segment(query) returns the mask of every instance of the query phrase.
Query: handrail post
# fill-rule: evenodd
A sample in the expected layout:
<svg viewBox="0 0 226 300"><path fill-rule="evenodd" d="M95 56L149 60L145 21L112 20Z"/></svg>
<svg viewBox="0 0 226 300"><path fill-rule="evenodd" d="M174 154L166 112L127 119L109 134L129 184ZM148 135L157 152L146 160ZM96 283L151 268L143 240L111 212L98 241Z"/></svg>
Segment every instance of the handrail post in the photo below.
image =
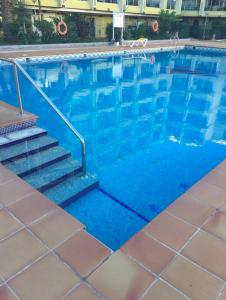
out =
<svg viewBox="0 0 226 300"><path fill-rule="evenodd" d="M17 67L15 63L13 63L14 73L15 82L16 88L17 97L18 101L19 111L22 116L23 113L23 108L21 94L19 81Z"/></svg>
<svg viewBox="0 0 226 300"><path fill-rule="evenodd" d="M86 154L85 143L83 143L85 142L81 143L81 149L82 163L82 171L83 175L86 175Z"/></svg>

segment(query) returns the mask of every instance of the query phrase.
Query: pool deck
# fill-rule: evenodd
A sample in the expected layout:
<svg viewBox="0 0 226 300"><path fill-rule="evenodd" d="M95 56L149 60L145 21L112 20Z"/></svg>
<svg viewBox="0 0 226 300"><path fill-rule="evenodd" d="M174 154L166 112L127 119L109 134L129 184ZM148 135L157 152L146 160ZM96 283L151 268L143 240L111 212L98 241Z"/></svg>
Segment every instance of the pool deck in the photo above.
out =
<svg viewBox="0 0 226 300"><path fill-rule="evenodd" d="M27 300L95 300L99 299L116 300L133 300L137 299L150 300L226 300L226 160L225 160L193 186L126 243L118 251L113 252L92 236L86 232L84 225L57 206L13 173L0 164L0 300L12 300L16 299ZM217 46L215 41L212 46Z"/></svg>
<svg viewBox="0 0 226 300"><path fill-rule="evenodd" d="M54 299L87 300L103 299L116 300L131 300L135 299L154 300L183 300L187 299L198 300L226 300L226 160L225 160L178 199L133 237L119 250L114 253L85 231L85 226L50 201L2 165L0 165L0 300L7 300L17 299L26 300L50 300Z"/></svg>
<svg viewBox="0 0 226 300"><path fill-rule="evenodd" d="M87 53L98 52L118 51L125 50L139 49L157 48L161 47L161 48L173 46L172 42L168 41L158 41L154 40L149 42L145 48L141 47L136 47L138 46L132 48L123 46L116 46L108 45L110 46L88 47L77 47L71 48L73 47L67 48L65 44L65 48L53 49L52 48L48 49L44 49L40 50L40 48L36 49L28 50L21 50L5 51L0 49L0 58L18 58L27 57L40 56L59 55ZM187 45L198 46L213 47L222 48L226 48L226 41L215 41L211 40L209 41L187 40L183 40L179 42L178 41L177 45L182 46Z"/></svg>

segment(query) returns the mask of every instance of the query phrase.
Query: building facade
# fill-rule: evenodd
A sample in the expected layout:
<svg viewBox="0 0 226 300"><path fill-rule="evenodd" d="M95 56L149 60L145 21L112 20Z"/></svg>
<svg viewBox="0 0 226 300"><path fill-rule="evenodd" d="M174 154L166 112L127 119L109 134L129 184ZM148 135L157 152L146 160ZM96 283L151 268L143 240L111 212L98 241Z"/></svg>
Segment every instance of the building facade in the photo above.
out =
<svg viewBox="0 0 226 300"><path fill-rule="evenodd" d="M174 11L183 18L197 19L198 18L205 19L205 17L212 18L226 17L226 0L22 0L26 7L35 13L35 11L41 11L44 16L48 18L67 13L78 13L85 14L95 26L95 37L104 38L106 34L106 25L112 23L112 12L124 12L126 17L126 26L131 25L138 24L148 18L154 18L160 13L161 9Z"/></svg>

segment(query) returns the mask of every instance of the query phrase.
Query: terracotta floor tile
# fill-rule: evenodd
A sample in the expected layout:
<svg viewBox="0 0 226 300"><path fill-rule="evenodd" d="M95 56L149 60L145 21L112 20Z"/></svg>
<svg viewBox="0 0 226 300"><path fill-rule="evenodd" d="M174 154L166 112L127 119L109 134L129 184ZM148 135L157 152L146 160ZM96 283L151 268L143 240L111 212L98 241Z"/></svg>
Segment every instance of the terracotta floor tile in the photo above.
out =
<svg viewBox="0 0 226 300"><path fill-rule="evenodd" d="M200 227L205 221L208 217L216 211L215 208L212 207L203 203L203 204L198 201L194 199L189 198L186 194L184 194L171 204L167 209L169 212L182 219L196 226Z"/></svg>
<svg viewBox="0 0 226 300"><path fill-rule="evenodd" d="M110 250L104 246L94 238L83 230L81 230L59 247L56 249L56 253L68 264L75 270L83 277L87 276L102 262L111 254Z"/></svg>
<svg viewBox="0 0 226 300"><path fill-rule="evenodd" d="M193 300L211 300L216 299L216 297L225 284L222 280L218 279L209 273L201 269L192 263L181 257L177 257L171 265L167 269L162 276L168 282L181 291Z"/></svg>
<svg viewBox="0 0 226 300"><path fill-rule="evenodd" d="M40 193L38 191L34 191L34 192L21 200L15 203L14 203L8 207L10 211L12 211L14 215L16 215L23 223L27 225L44 215L52 210L57 208L57 206L55 205Z"/></svg>
<svg viewBox="0 0 226 300"><path fill-rule="evenodd" d="M45 243L50 247L54 247L62 241L64 240L75 232L75 231L83 228L83 225L78 221L63 210L59 208L59 209L43 218L39 221L34 223L30 226L30 229Z"/></svg>
<svg viewBox="0 0 226 300"><path fill-rule="evenodd" d="M217 211L211 218L204 226L203 229L208 232L222 239L226 242L226 212Z"/></svg>
<svg viewBox="0 0 226 300"><path fill-rule="evenodd" d="M182 254L206 269L211 272L223 279L226 280L226 243L219 239L207 233L200 231L189 243L182 252Z"/></svg>
<svg viewBox="0 0 226 300"><path fill-rule="evenodd" d="M15 180L7 182L4 184L0 185L0 202L7 206L11 204L16 201L21 199L30 193L32 193L34 190L31 186L26 183L26 182L19 178L15 179Z"/></svg>
<svg viewBox="0 0 226 300"><path fill-rule="evenodd" d="M154 280L154 276L150 274L120 251L115 253L100 267L89 277L89 280L95 288L109 300L127 300L131 299L135 300L139 298L150 285Z"/></svg>
<svg viewBox="0 0 226 300"><path fill-rule="evenodd" d="M61 299L62 296L70 290L73 286L79 282L79 278L64 264L54 255L47 255L20 274L10 281L9 284L17 294L22 300L50 300Z"/></svg>
<svg viewBox="0 0 226 300"><path fill-rule="evenodd" d="M96 300L100 299L97 295L94 289L93 291L89 286L85 284L82 284L71 293L66 297L65 296L64 300Z"/></svg>
<svg viewBox="0 0 226 300"><path fill-rule="evenodd" d="M10 180L16 179L18 177L15 174L10 171L0 163L0 185L5 183Z"/></svg>
<svg viewBox="0 0 226 300"><path fill-rule="evenodd" d="M148 292L142 300L185 300L188 298L186 298L180 293L178 291L167 284L165 282L158 280L154 285Z"/></svg>
<svg viewBox="0 0 226 300"><path fill-rule="evenodd" d="M226 287L223 293L219 299L220 300L226 300Z"/></svg>
<svg viewBox="0 0 226 300"><path fill-rule="evenodd" d="M134 236L122 247L122 251L126 254L136 259L148 269L154 272L154 273L159 274L163 270L176 254L153 239L149 237L143 232L139 232Z"/></svg>
<svg viewBox="0 0 226 300"><path fill-rule="evenodd" d="M191 187L186 193L189 196L200 201L202 202L200 203L205 203L208 205L216 207L220 207L226 200L226 191L214 185L208 183L204 180L200 180L200 181Z"/></svg>
<svg viewBox="0 0 226 300"><path fill-rule="evenodd" d="M4 285L0 287L0 300L17 300L16 296L14 296L14 295L7 286Z"/></svg>
<svg viewBox="0 0 226 300"><path fill-rule="evenodd" d="M30 263L43 254L47 249L36 239L27 231L23 229L11 237L0 242L0 274L6 279L10 277L24 267Z"/></svg>
<svg viewBox="0 0 226 300"><path fill-rule="evenodd" d="M226 190L226 172L219 171L215 169L214 169L207 175L202 179L204 180L210 184L216 185L217 186L225 190Z"/></svg>
<svg viewBox="0 0 226 300"><path fill-rule="evenodd" d="M5 210L4 209L0 209L0 239L1 239L14 232L22 228L22 225L12 216Z"/></svg>
<svg viewBox="0 0 226 300"><path fill-rule="evenodd" d="M159 215L147 225L144 229L147 232L154 237L167 245L172 248L176 250L179 250L187 241L192 235L195 231L197 229L193 226L182 221L166 212L163 212Z"/></svg>

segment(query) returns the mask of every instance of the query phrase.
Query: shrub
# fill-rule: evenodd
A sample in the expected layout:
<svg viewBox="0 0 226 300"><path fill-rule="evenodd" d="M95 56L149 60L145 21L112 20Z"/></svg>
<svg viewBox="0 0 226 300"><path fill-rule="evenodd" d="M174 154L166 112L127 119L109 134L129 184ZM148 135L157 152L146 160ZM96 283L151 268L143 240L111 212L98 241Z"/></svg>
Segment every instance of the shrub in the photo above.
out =
<svg viewBox="0 0 226 300"><path fill-rule="evenodd" d="M177 16L175 12L170 13L168 10L164 11L165 10L161 10L160 14L158 18L159 28L158 36L162 39L166 39L169 38L170 34L173 33L177 32L179 29L179 20L180 22L179 16Z"/></svg>
<svg viewBox="0 0 226 300"><path fill-rule="evenodd" d="M190 24L186 22L183 22L179 25L181 25L179 29L179 37L182 38L189 38L190 36L190 29L191 25Z"/></svg>
<svg viewBox="0 0 226 300"><path fill-rule="evenodd" d="M67 16L65 16L64 20L67 24L68 28L68 32L65 38L67 42L78 42L79 38L78 33L78 28L77 19L75 15Z"/></svg>
<svg viewBox="0 0 226 300"><path fill-rule="evenodd" d="M226 26L226 22L223 20L219 18L220 19L216 19L212 21L211 27L211 31L212 35L215 34L215 37L219 39L225 38L226 36L225 28Z"/></svg>
<svg viewBox="0 0 226 300"><path fill-rule="evenodd" d="M200 27L199 21L195 20L197 21L194 21L190 28L190 32L189 33L190 37L198 39L202 39L203 37L203 31L204 29L201 25Z"/></svg>
<svg viewBox="0 0 226 300"><path fill-rule="evenodd" d="M56 40L56 35L53 22L50 22L46 20L38 20L34 22L35 27L39 30L40 34L40 39L42 43L48 43L55 42Z"/></svg>
<svg viewBox="0 0 226 300"><path fill-rule="evenodd" d="M17 21L13 21L9 23L8 24L7 32L8 31L7 37L7 41L10 43L17 43L18 41L18 36L20 29L20 27Z"/></svg>

